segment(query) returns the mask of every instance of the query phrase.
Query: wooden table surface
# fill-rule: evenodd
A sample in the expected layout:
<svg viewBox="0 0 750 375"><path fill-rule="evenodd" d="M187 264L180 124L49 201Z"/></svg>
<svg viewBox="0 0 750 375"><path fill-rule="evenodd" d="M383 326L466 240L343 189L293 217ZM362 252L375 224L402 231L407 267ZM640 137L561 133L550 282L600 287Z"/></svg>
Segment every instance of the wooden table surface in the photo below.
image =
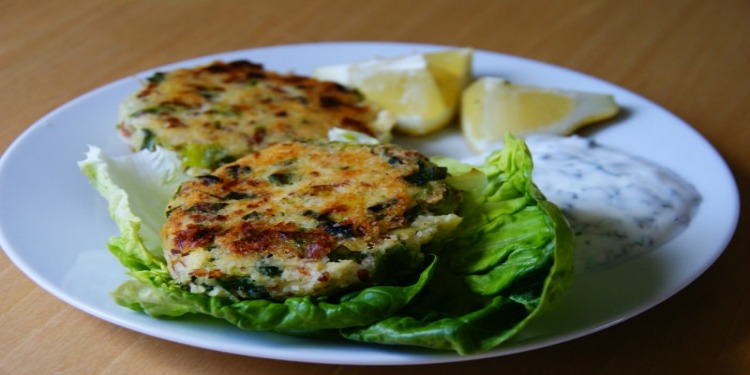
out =
<svg viewBox="0 0 750 375"><path fill-rule="evenodd" d="M51 1L0 0L0 150L5 150L30 124L60 105L96 87L146 69L202 55L261 46L320 41L401 41L466 46L516 55L560 65L607 80L645 96L681 117L712 143L724 157L736 177L743 201L750 193L750 11L748 0L611 0L488 1L474 0L387 0L365 1L328 0L220 1L205 0L134 1ZM519 374L567 373L750 374L750 253L748 212L743 208L737 234L717 262L692 284L655 308L604 331L547 348L496 358L448 364L388 368L389 375L428 371L434 374L510 373ZM1 253L0 264L0 374L172 374L176 373L331 374L377 374L385 368L296 363L239 356L189 347L140 334L100 320L62 302L33 283Z"/></svg>

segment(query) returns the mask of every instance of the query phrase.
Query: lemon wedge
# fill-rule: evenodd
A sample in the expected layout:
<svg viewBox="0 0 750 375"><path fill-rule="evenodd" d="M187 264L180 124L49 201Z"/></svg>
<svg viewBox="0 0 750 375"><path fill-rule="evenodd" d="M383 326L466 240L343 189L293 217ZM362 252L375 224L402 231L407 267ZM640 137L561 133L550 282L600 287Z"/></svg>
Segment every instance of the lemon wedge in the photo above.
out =
<svg viewBox="0 0 750 375"><path fill-rule="evenodd" d="M618 113L619 109L612 95L588 92L514 84L501 78L491 77L480 77L463 91L461 107L461 126L464 137L472 149L477 152L486 151L502 140L508 131L518 137L534 134L568 135L586 125L613 117Z"/></svg>
<svg viewBox="0 0 750 375"><path fill-rule="evenodd" d="M396 129L409 135L422 135L434 132L448 125L455 117L463 89L469 83L471 76L471 65L473 50L469 48L457 48L430 53L421 53L389 58L380 58L349 64L320 67L314 70L313 75L317 79L334 81L360 90L367 99L381 106L392 114L396 121Z"/></svg>

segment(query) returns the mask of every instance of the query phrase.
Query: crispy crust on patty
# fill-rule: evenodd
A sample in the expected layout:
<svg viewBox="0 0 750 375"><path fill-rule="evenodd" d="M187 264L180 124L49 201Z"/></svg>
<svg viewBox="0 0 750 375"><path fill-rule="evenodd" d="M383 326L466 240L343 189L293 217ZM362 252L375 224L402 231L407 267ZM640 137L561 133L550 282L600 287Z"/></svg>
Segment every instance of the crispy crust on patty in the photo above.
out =
<svg viewBox="0 0 750 375"><path fill-rule="evenodd" d="M365 100L359 92L332 82L326 82L295 74L282 74L266 70L262 65L243 60L229 62L217 61L208 65L154 74L145 86L122 103L118 127L120 135L136 150L158 145L183 154L188 166L209 169L238 158L273 143L290 140L319 140L326 139L329 128L336 127L361 132L384 141L389 139L392 122L381 110Z"/></svg>
<svg viewBox="0 0 750 375"><path fill-rule="evenodd" d="M286 142L273 145L183 184L167 209L168 219L162 231L163 246L172 277L195 292L233 295L238 298L270 298L281 299L294 296L335 294L353 287L382 282L378 277L386 263L384 259L399 260L389 273L409 274L423 261L419 246L431 239L443 224L455 225L459 219L453 214L458 204L457 195L445 182L446 170L436 166L420 153L389 145L365 145L340 143Z"/></svg>

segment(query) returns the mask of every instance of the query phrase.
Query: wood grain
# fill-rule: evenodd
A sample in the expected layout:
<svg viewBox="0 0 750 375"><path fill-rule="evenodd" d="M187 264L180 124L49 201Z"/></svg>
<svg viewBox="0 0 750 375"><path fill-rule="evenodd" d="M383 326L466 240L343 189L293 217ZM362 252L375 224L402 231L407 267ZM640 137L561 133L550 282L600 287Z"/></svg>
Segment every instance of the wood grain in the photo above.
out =
<svg viewBox="0 0 750 375"><path fill-rule="evenodd" d="M421 1L396 0L236 1L182 0L42 1L0 0L0 150L5 150L33 122L60 105L103 84L155 66L212 53L270 45L322 41L403 41L465 46L507 53L557 64L605 79L649 98L687 121L719 150L735 173L743 201L749 199L750 153L750 3L745 0L521 1L445 0ZM743 209L737 234L719 260L695 282L664 303L624 323L580 339L531 352L485 360L426 366L388 368L389 373L402 374L425 371L435 374L505 373L524 374L561 373L750 374L750 260L747 209ZM149 337L100 320L63 303L34 284L3 254L0 258L0 374L174 374L178 373L329 374L377 374L386 368L305 364L237 356L194 348Z"/></svg>

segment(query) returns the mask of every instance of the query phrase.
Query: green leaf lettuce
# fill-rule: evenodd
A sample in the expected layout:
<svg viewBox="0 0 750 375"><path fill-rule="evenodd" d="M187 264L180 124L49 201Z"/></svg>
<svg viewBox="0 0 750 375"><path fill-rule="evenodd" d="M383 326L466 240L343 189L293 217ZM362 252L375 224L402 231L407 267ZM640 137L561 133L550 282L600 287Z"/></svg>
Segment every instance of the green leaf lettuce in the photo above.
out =
<svg viewBox="0 0 750 375"><path fill-rule="evenodd" d="M495 347L514 335L531 319L562 294L572 281L573 261L573 236L560 210L545 198L531 181L532 163L531 156L522 140L507 136L503 149L490 155L481 166L473 167L450 159L434 158L435 162L446 166L464 188L462 205L458 214L464 219L452 236L430 249L444 261L439 264L431 281L413 302L395 315L367 327L357 327L344 330L344 336L350 339L371 342L411 345L451 350L464 354L487 350Z"/></svg>

